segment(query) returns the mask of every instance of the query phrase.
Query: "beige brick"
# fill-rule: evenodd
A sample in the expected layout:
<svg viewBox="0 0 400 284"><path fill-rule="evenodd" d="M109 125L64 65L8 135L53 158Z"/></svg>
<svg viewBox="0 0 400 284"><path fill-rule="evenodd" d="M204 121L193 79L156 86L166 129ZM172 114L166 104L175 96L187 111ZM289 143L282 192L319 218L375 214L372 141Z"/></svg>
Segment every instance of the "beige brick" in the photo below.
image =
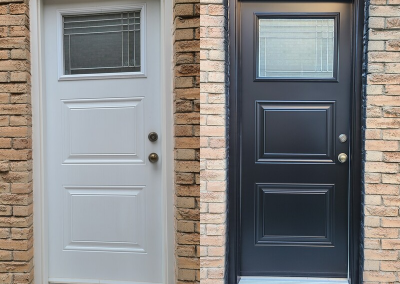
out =
<svg viewBox="0 0 400 284"><path fill-rule="evenodd" d="M14 59L29 59L30 57L30 55L29 50L25 49L12 49L11 52L11 58ZM7 57L3 56L5 57L4 59L8 58L10 55L7 54Z"/></svg>
<svg viewBox="0 0 400 284"><path fill-rule="evenodd" d="M199 22L200 22L198 18L177 18L175 21L176 27L180 29L183 28L195 28L199 26Z"/></svg>
<svg viewBox="0 0 400 284"><path fill-rule="evenodd" d="M398 214L398 208L396 207L375 206L373 206L367 205L369 206L365 206L365 213L366 215L379 216L397 216Z"/></svg>
<svg viewBox="0 0 400 284"><path fill-rule="evenodd" d="M400 73L400 64L398 63L386 63L385 66L385 72L388 73L398 73L396 74Z"/></svg>
<svg viewBox="0 0 400 284"><path fill-rule="evenodd" d="M387 206L400 206L400 196L384 196L382 197L383 201L383 204Z"/></svg>
<svg viewBox="0 0 400 284"><path fill-rule="evenodd" d="M384 141L380 140L380 141L371 140L367 140L365 146L367 151L368 150L387 151L395 151L399 150L399 146L397 141Z"/></svg>
<svg viewBox="0 0 400 284"><path fill-rule="evenodd" d="M400 85L388 85L386 86L385 87L386 91L386 95L389 95L400 96Z"/></svg>
<svg viewBox="0 0 400 284"><path fill-rule="evenodd" d="M366 154L366 160L368 161L372 161L376 162L384 160L383 159L383 152L377 151L368 151ZM369 172L371 172L370 170Z"/></svg>
<svg viewBox="0 0 400 284"><path fill-rule="evenodd" d="M400 10L398 7L394 6L371 6L370 9L370 16L374 17L378 16L382 16L386 17L391 16L400 16Z"/></svg>
<svg viewBox="0 0 400 284"><path fill-rule="evenodd" d="M382 249L400 249L400 240L398 239L393 240L387 239L382 239Z"/></svg>
<svg viewBox="0 0 400 284"><path fill-rule="evenodd" d="M399 194L399 187L398 185L382 184L366 184L365 186L365 190L367 194L371 194L388 195L395 195Z"/></svg>
<svg viewBox="0 0 400 284"><path fill-rule="evenodd" d="M0 26L19 25L23 25L27 24L27 17L23 15L0 15ZM2 0L2 2L7 2L4 0ZM14 2L12 1L6 1L9 2Z"/></svg>
<svg viewBox="0 0 400 284"><path fill-rule="evenodd" d="M198 113L177 113L179 114L175 114L175 123L178 124L199 124L200 117Z"/></svg>
<svg viewBox="0 0 400 284"><path fill-rule="evenodd" d="M372 17L371 19L370 17L369 24L369 28L375 29L376 28L384 28L385 26L385 18L381 17Z"/></svg>
<svg viewBox="0 0 400 284"><path fill-rule="evenodd" d="M176 249L176 252L177 256L187 256L194 257L196 254L196 249L194 245L187 245L181 246L183 245L178 245Z"/></svg>
<svg viewBox="0 0 400 284"><path fill-rule="evenodd" d="M383 174L382 177L382 182L384 183L395 184L399 184L400 182L400 174Z"/></svg>
<svg viewBox="0 0 400 284"><path fill-rule="evenodd" d="M392 282L396 280L396 275L393 273L385 272L367 271L363 273L364 281L384 281L384 283Z"/></svg>
<svg viewBox="0 0 400 284"><path fill-rule="evenodd" d="M365 260L364 263L364 270L373 270L371 271L375 270L379 270L379 266L380 262L379 261L369 260Z"/></svg>
<svg viewBox="0 0 400 284"><path fill-rule="evenodd" d="M399 234L399 230L398 229L388 228L365 228L365 236L369 238L398 238Z"/></svg>
<svg viewBox="0 0 400 284"><path fill-rule="evenodd" d="M389 227L396 228L400 228L400 219L398 218L382 218L382 227Z"/></svg>
<svg viewBox="0 0 400 284"><path fill-rule="evenodd" d="M381 131L382 135L382 139L387 140L400 140L400 130L398 129L385 129Z"/></svg>
<svg viewBox="0 0 400 284"><path fill-rule="evenodd" d="M381 162L367 162L365 165L365 170L369 172L386 173L397 173L399 169L399 166L396 164L387 163Z"/></svg>
<svg viewBox="0 0 400 284"><path fill-rule="evenodd" d="M179 149L180 148L189 149L193 148L195 149L199 148L199 138L197 137L176 137L175 140L175 148Z"/></svg>
<svg viewBox="0 0 400 284"><path fill-rule="evenodd" d="M382 130L378 129L366 129L365 133L366 139L371 140L377 140L382 138ZM390 138L389 140L391 140Z"/></svg>
<svg viewBox="0 0 400 284"><path fill-rule="evenodd" d="M396 251L380 250L371 250L367 249L365 250L364 251L364 255L365 259L372 260L397 260L398 256L398 254Z"/></svg>
<svg viewBox="0 0 400 284"><path fill-rule="evenodd" d="M365 239L364 240L364 247L368 249L380 249L380 239L371 239L367 238Z"/></svg>
<svg viewBox="0 0 400 284"><path fill-rule="evenodd" d="M181 268L194 269L198 269L199 265L199 260L198 258L194 258L178 257L177 260L177 265Z"/></svg>

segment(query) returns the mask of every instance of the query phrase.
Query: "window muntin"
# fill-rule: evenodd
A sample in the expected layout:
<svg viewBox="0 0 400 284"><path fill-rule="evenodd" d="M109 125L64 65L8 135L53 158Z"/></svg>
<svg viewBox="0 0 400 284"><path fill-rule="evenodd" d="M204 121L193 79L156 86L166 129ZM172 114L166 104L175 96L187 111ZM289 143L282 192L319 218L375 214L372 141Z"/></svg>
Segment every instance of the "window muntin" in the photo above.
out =
<svg viewBox="0 0 400 284"><path fill-rule="evenodd" d="M133 11L115 12L98 14L72 15L65 15L62 17L63 23L63 63L64 75L76 75L110 73L137 73L142 71L141 56L141 10L131 10Z"/></svg>
<svg viewBox="0 0 400 284"><path fill-rule="evenodd" d="M289 18L258 18L258 30L257 79L335 79L336 61L336 22L335 18L327 18L315 17L301 18L297 17Z"/></svg>

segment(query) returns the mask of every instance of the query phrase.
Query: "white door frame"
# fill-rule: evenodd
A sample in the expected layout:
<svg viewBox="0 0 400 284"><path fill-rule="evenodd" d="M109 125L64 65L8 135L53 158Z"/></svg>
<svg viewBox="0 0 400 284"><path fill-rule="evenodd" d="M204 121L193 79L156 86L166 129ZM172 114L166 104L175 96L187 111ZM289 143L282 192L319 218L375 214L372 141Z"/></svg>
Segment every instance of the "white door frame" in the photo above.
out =
<svg viewBox="0 0 400 284"><path fill-rule="evenodd" d="M30 0L31 54L32 94L33 135L33 172L34 186L33 190L34 200L34 266L35 284L48 284L48 222L46 209L47 199L44 188L44 178L45 174L44 167L44 138L45 122L43 118L44 94L44 68L43 61L44 57L43 50L43 0ZM175 235L174 216L173 151L173 91L172 87L173 61L172 39L173 29L173 9L172 0L161 0L161 42L163 47L161 57L161 93L162 125L161 129L162 145L162 183L164 189L162 193L163 207L163 248L164 256L163 266L164 284L175 284Z"/></svg>

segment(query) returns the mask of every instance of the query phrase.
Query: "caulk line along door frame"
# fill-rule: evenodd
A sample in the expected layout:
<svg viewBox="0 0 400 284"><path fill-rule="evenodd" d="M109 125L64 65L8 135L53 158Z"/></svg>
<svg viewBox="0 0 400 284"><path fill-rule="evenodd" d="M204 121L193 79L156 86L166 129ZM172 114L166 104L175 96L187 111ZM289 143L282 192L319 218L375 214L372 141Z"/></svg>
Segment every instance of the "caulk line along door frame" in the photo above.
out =
<svg viewBox="0 0 400 284"><path fill-rule="evenodd" d="M365 54L363 38L364 28L364 12L365 4L362 0L346 1L352 3L353 20L352 25L352 69L353 82L351 92L351 106L352 112L350 126L350 168L351 174L349 184L349 236L348 275L349 283L362 283L362 267L363 259L361 246L363 241L362 224L361 199L363 186L362 165L364 160L362 152L364 143L362 128L366 115L362 112L362 107L365 103L364 97L365 95L363 86L365 86L363 64ZM230 78L229 119L230 123L229 130L230 135L229 144L229 173L228 204L229 208L228 221L229 230L228 235L229 240L228 245L228 283L238 283L240 279L239 271L240 249L240 183L241 166L240 153L241 122L240 118L241 104L239 93L241 89L240 75L241 67L240 51L241 23L240 15L241 7L241 1L231 1L229 9L229 39L230 43L228 51L230 55ZM305 5L313 3L304 1Z"/></svg>
<svg viewBox="0 0 400 284"><path fill-rule="evenodd" d="M32 99L33 125L33 139L34 203L34 247L35 283L48 284L48 224L46 208L47 199L44 188L44 178L46 174L44 170L44 133L46 123L43 118L44 94L44 79L43 61L44 57L43 48L43 0L31 0L30 7L31 45ZM172 74L173 50L171 33L173 29L173 11L172 0L160 0L161 14L161 22L160 31L163 48L161 50L161 98L162 120L161 131L162 141L161 150L163 157L162 161L163 207L163 226L161 232L163 236L163 266L164 284L170 284L175 283L174 229L173 186L173 119Z"/></svg>

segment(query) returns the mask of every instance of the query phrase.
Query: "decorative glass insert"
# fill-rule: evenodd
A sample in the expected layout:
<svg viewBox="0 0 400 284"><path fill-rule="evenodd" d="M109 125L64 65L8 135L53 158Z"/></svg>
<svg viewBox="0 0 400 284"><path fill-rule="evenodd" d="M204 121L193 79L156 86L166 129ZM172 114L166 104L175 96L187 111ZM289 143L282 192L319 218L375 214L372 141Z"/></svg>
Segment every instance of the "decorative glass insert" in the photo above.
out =
<svg viewBox="0 0 400 284"><path fill-rule="evenodd" d="M132 72L141 72L141 55L140 18L141 12L139 11L85 15L63 16L64 56L64 75L109 73Z"/></svg>
<svg viewBox="0 0 400 284"><path fill-rule="evenodd" d="M323 18L259 18L258 61L257 78L281 78L286 79L295 78L309 78L313 79L324 78L334 78L335 50L335 19Z"/></svg>

